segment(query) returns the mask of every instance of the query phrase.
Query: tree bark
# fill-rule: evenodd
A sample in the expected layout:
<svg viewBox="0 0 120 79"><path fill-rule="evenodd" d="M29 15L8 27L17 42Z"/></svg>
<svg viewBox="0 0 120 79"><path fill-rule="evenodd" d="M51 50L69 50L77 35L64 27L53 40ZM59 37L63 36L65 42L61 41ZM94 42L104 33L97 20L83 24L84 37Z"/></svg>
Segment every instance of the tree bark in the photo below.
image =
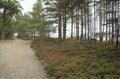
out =
<svg viewBox="0 0 120 79"><path fill-rule="evenodd" d="M3 12L3 24L1 36L1 40L4 40L5 38L5 34L6 22L6 9L4 9Z"/></svg>
<svg viewBox="0 0 120 79"><path fill-rule="evenodd" d="M71 22L71 38L73 38L73 13L72 11Z"/></svg>
<svg viewBox="0 0 120 79"><path fill-rule="evenodd" d="M59 35L58 33L59 39L59 47L61 44L61 35L62 37L61 32L62 34L61 29L61 0L58 0L59 5L58 10L58 27Z"/></svg>
<svg viewBox="0 0 120 79"><path fill-rule="evenodd" d="M83 9L81 9L81 35L80 39L84 38L83 37Z"/></svg>
<svg viewBox="0 0 120 79"><path fill-rule="evenodd" d="M112 39L111 40L113 44L114 38L114 1L112 1Z"/></svg>
<svg viewBox="0 0 120 79"><path fill-rule="evenodd" d="M76 38L78 41L79 37L79 10L77 6L76 11Z"/></svg>
<svg viewBox="0 0 120 79"><path fill-rule="evenodd" d="M66 39L66 22L67 24L66 18L67 20L66 15L66 5L63 13L63 39Z"/></svg>

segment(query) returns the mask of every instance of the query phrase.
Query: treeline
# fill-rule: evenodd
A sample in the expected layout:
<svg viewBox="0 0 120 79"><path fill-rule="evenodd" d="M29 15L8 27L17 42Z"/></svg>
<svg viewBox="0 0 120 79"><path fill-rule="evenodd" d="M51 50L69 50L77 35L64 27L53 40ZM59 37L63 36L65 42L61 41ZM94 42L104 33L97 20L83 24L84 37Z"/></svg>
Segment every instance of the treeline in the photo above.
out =
<svg viewBox="0 0 120 79"><path fill-rule="evenodd" d="M24 14L20 13L21 7L18 1L16 0L1 0L0 3L0 35L1 39L11 37L12 34L13 36L14 30L13 32L14 28L18 34L19 37L32 36L45 36L49 37L51 32L58 31L59 44L61 44L61 41L66 39L67 38L68 30L67 32L68 28L70 30L69 32L71 36L71 38L75 38L78 40L88 40L86 41L94 40L94 42L97 40L110 42L112 43L116 42L116 47L118 48L119 39L120 37L120 5L120 0L37 0L37 1L33 6L33 11Z"/></svg>
<svg viewBox="0 0 120 79"><path fill-rule="evenodd" d="M68 0L39 0L34 4L33 11L21 16L26 16L30 19L32 19L30 23L28 24L34 24L33 27L41 28L41 25L45 26L48 25L52 25L47 27L48 28L54 27L53 26L53 24L57 24L60 36L59 34L60 39L61 38L66 39L66 32L67 28L70 28L71 30L71 38L76 37L76 39L85 39L96 38L100 40L102 42L104 37L106 41L115 41L116 37L116 35L119 35L118 33L116 34L116 32L117 28L119 32L119 11L120 13L119 4L119 0L96 0L76 0L72 1ZM41 22L43 21L44 19L44 23ZM21 19L23 19L22 17ZM39 24L41 23L43 24ZM37 29L36 30L37 32Z"/></svg>
<svg viewBox="0 0 120 79"><path fill-rule="evenodd" d="M59 32L63 35L59 35L60 38L66 38L66 28L68 23L72 23L68 25L71 26L71 38L72 38L74 33L72 32L76 32L75 36L77 40L78 39L89 39L91 35L92 36L95 38L98 36L101 41L103 41L103 37L106 37L106 41L113 41L116 36L116 30L119 30L119 25L118 23L119 15L118 15L120 10L119 9L119 0L96 0L72 0L74 1L66 0L62 0L54 1L54 2L50 0L49 2L49 0L45 2L48 6L48 3L50 7L47 7L50 12L51 10L51 15L53 12L55 16L55 13L57 13L56 15L58 18L58 22L60 29L59 27ZM75 29L76 31L73 30ZM57 12L54 12L55 11Z"/></svg>
<svg viewBox="0 0 120 79"><path fill-rule="evenodd" d="M19 37L36 37L34 36L48 37L50 36L50 32L55 30L54 29L52 26L53 26L53 22L48 20L47 20L46 16L48 15L45 15L45 10L43 6L43 4L41 0L37 0L37 1L33 6L32 12L28 12L21 15L20 15L18 20L16 21L18 22L17 25L17 32Z"/></svg>
<svg viewBox="0 0 120 79"><path fill-rule="evenodd" d="M78 40L88 40L92 39L95 40L100 40L102 43L103 39L104 41L113 42L111 43L116 42L116 46L118 47L119 40L120 36L120 5L120 0L53 0L46 0L45 2L46 8L48 12L49 16L50 17L54 18L55 21L54 22L58 24L59 38L59 43L61 43L61 39L66 39L66 31L68 27L71 29L71 38L75 37Z"/></svg>
<svg viewBox="0 0 120 79"><path fill-rule="evenodd" d="M59 40L64 39L66 39L67 30L69 30L66 28L72 29L69 31L71 35L71 38L76 38L77 40L80 39L80 40L85 39L90 40L92 37L92 39L96 39L102 41L107 41L112 42L116 41L118 44L119 37L120 21L119 17L120 17L119 11L120 12L119 2L120 2L119 0L78 0L72 0L74 1L66 0L37 0L33 7L33 11L31 12L19 15L16 20L17 24L17 31L20 37L21 36L49 36L51 31L55 31L55 26L53 25L57 24L57 27L59 34ZM6 24L3 24L0 26L4 26ZM15 8L18 9L19 5ZM1 9L1 13L3 13L2 11L2 7ZM10 0L11 2L16 3L14 2ZM4 3L2 2L1 2L2 4ZM12 12L13 14L15 13L13 12ZM1 20L3 20L2 17ZM5 6L7 6L6 4Z"/></svg>
<svg viewBox="0 0 120 79"><path fill-rule="evenodd" d="M17 0L0 0L0 39L3 39L1 40L10 38L14 35L16 20L16 16L21 12L21 8L22 8Z"/></svg>

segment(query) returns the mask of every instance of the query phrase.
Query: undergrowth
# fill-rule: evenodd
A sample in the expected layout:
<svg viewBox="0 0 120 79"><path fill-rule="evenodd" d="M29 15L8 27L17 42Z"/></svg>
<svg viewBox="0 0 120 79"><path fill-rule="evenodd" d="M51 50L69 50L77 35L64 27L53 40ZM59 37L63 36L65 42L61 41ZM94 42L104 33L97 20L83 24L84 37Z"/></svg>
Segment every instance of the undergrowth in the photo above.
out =
<svg viewBox="0 0 120 79"><path fill-rule="evenodd" d="M33 40L32 43L31 47L35 50L36 54L41 62L42 62L47 73L50 79L120 79L120 53L116 53L114 44L111 44L106 42L100 43L102 42L97 42L94 44L90 43L92 42L81 41L77 41L73 39L66 39L64 42L63 40L61 46L58 46L58 39L52 38L37 38Z"/></svg>

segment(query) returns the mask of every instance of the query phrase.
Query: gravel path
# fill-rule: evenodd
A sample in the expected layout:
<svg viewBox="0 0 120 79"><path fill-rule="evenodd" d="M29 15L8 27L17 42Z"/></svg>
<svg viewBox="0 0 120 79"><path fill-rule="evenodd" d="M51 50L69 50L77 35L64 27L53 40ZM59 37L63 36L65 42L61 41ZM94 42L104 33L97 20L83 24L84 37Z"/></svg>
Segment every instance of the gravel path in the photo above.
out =
<svg viewBox="0 0 120 79"><path fill-rule="evenodd" d="M15 39L17 40L10 40L0 41L0 79L47 79L44 71L33 51L30 47L30 42L21 40L19 39Z"/></svg>

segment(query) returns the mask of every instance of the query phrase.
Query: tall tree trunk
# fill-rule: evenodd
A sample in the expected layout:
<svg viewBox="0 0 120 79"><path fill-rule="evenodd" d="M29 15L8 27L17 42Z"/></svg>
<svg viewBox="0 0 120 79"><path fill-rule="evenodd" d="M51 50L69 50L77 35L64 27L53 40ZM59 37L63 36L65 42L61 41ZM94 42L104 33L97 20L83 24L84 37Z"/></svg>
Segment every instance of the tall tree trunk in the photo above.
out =
<svg viewBox="0 0 120 79"><path fill-rule="evenodd" d="M108 38L108 26L107 15L107 0L105 5L106 11L105 15L106 19L106 42Z"/></svg>
<svg viewBox="0 0 120 79"><path fill-rule="evenodd" d="M83 9L81 7L81 35L80 39L83 39Z"/></svg>
<svg viewBox="0 0 120 79"><path fill-rule="evenodd" d="M90 31L90 24L89 20L90 22L89 18L90 20L89 12L89 10L87 14L88 20L87 18L88 24L87 23L88 27L88 33L87 37L89 41L89 39L90 35L89 37ZM89 7L88 6L88 8L89 8Z"/></svg>
<svg viewBox="0 0 120 79"><path fill-rule="evenodd" d="M73 13L72 11L71 22L71 38L73 38L73 22L74 24L73 19Z"/></svg>
<svg viewBox="0 0 120 79"><path fill-rule="evenodd" d="M94 1L94 40L95 38L95 33L96 27L95 26L96 22L95 19L96 21L95 16L96 18L95 13L95 7L96 9L95 4L95 0ZM95 39L94 42L95 44Z"/></svg>
<svg viewBox="0 0 120 79"><path fill-rule="evenodd" d="M66 5L63 13L63 39L66 39L66 22L67 24L66 17Z"/></svg>
<svg viewBox="0 0 120 79"><path fill-rule="evenodd" d="M102 19L101 6L101 0L100 0L99 13L99 39L102 43L103 40L102 33Z"/></svg>
<svg viewBox="0 0 120 79"><path fill-rule="evenodd" d="M111 42L111 25L110 20L111 14L109 12L109 42Z"/></svg>
<svg viewBox="0 0 120 79"><path fill-rule="evenodd" d="M59 5L58 10L58 27L59 35L58 33L59 39L59 45L61 45L61 35L62 37L61 32L62 34L61 29L61 0L58 0Z"/></svg>
<svg viewBox="0 0 120 79"><path fill-rule="evenodd" d="M3 12L3 24L1 36L1 40L4 40L5 39L5 35L6 23L6 9L4 9Z"/></svg>
<svg viewBox="0 0 120 79"><path fill-rule="evenodd" d="M118 18L116 14L117 14L117 8L119 8L119 4L117 7L117 1L115 0L114 7L115 5L115 14L114 12L115 19L115 23L116 35L116 49L118 53L119 45L119 27L120 27L118 22Z"/></svg>
<svg viewBox="0 0 120 79"><path fill-rule="evenodd" d="M114 38L114 1L112 1L112 39L111 40L113 44Z"/></svg>
<svg viewBox="0 0 120 79"><path fill-rule="evenodd" d="M84 23L85 29L85 38L86 40L87 32L87 25L86 27L87 23L86 17L87 19L86 14L86 8L84 6L85 11L84 9L84 16L85 16L84 20L85 24Z"/></svg>
<svg viewBox="0 0 120 79"><path fill-rule="evenodd" d="M77 6L76 11L76 38L78 41L79 37L79 8Z"/></svg>

